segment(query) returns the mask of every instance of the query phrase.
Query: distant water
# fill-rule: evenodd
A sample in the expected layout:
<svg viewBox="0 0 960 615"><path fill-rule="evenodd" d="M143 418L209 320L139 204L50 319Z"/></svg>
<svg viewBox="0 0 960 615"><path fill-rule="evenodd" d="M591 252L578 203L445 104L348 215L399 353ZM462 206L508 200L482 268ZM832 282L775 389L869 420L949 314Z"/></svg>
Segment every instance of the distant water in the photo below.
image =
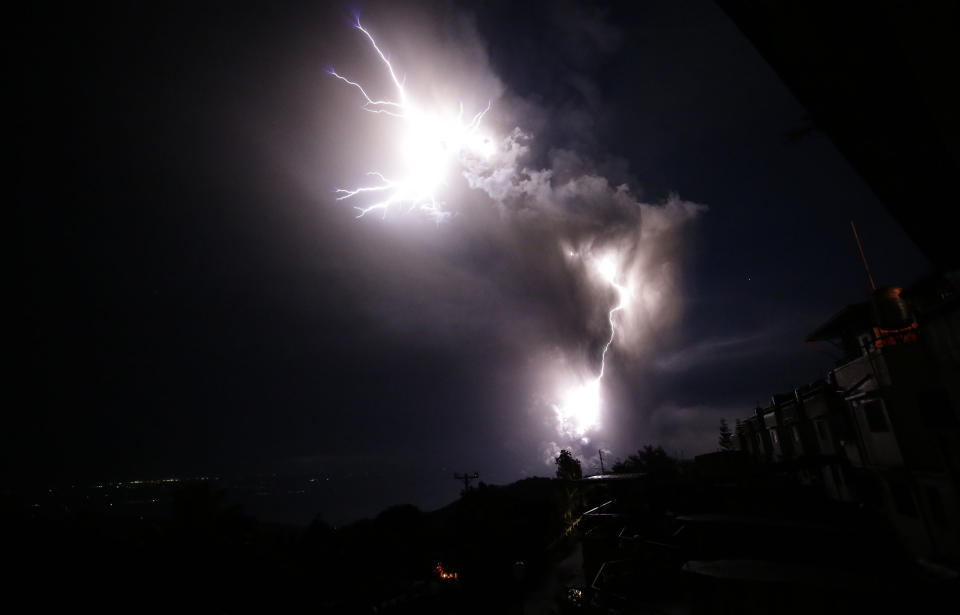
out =
<svg viewBox="0 0 960 615"><path fill-rule="evenodd" d="M358 473L294 475L260 474L235 477L170 477L163 479L133 480L37 487L24 490L4 490L4 499L44 516L58 518L86 511L109 516L163 518L169 514L172 495L191 484L209 483L215 490L226 490L228 505L240 505L243 512L263 522L305 526L317 518L335 527L375 515L391 506L411 504L425 511L435 510L457 499L463 484L453 479L452 473L403 473L395 471L389 474Z"/></svg>
<svg viewBox="0 0 960 615"><path fill-rule="evenodd" d="M290 477L268 475L240 481L228 486L231 501L242 505L245 512L265 522L306 525L317 517L332 525L341 525L367 517L372 517L392 505L411 504L423 510L432 510L444 506L457 498L462 487L452 477L428 476L379 476L367 474L350 476L334 477L328 476Z"/></svg>

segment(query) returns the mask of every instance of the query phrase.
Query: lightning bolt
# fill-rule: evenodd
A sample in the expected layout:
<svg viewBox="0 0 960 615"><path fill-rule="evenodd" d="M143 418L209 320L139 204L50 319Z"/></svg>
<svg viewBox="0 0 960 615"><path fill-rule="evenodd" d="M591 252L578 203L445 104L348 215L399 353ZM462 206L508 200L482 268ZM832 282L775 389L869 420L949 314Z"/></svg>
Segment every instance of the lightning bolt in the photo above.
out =
<svg viewBox="0 0 960 615"><path fill-rule="evenodd" d="M366 37L386 68L397 94L397 100L373 99L361 84L330 69L329 74L359 91L364 101L362 109L368 112L397 118L406 124L407 129L402 148L406 174L400 179L389 179L379 172L371 171L367 175L378 179L380 183L350 189L336 188L337 200L343 200L367 193L382 193L385 198L370 205L356 207L359 219L372 211L381 211L385 217L392 205L408 205L410 209L420 209L439 219L445 215L437 195L454 163L462 161L464 156L488 157L494 149L493 142L479 134L482 119L492 106L490 102L467 122L463 122L463 103L459 103L459 111L455 114L442 114L427 112L419 108L409 97L391 62L368 30L358 20L354 27Z"/></svg>
<svg viewBox="0 0 960 615"><path fill-rule="evenodd" d="M625 309L630 292L628 288L616 281L616 264L611 255L597 262L597 272L617 292L617 303L608 311L608 320L610 327L610 335L602 350L599 372L596 377L570 389L565 393L561 402L553 406L561 430L565 435L579 437L586 443L585 433L599 424L601 404L600 391L605 372L606 356L616 337L616 313Z"/></svg>
<svg viewBox="0 0 960 615"><path fill-rule="evenodd" d="M605 361L606 355L616 336L616 326L614 318L615 313L625 308L625 298L628 290L622 285L610 279L609 281L612 287L617 291L618 301L617 305L610 310L608 314L608 320L611 330L610 337L605 345L601 355L601 363L598 377L597 378L598 383L603 378L605 369Z"/></svg>

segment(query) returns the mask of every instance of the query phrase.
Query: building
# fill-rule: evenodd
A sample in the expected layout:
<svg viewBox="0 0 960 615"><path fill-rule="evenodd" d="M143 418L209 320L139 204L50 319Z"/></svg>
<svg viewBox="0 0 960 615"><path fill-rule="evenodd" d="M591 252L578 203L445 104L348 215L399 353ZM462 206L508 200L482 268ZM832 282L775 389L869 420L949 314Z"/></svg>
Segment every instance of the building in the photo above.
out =
<svg viewBox="0 0 960 615"><path fill-rule="evenodd" d="M960 314L957 287L947 276L925 280L906 290L899 287L878 288L868 302L847 306L810 334L808 343L830 343L841 355L824 379L785 394L774 395L769 406L757 408L752 416L738 422L738 445L752 461L791 474L804 484L819 485L834 500L860 502L881 511L903 543L916 556L955 565L960 564Z"/></svg>

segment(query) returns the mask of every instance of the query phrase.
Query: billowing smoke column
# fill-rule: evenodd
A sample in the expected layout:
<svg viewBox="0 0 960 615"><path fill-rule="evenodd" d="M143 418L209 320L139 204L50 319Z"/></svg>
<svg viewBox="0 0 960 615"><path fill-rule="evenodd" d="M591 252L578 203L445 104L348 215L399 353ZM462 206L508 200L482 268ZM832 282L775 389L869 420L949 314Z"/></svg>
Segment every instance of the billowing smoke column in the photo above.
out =
<svg viewBox="0 0 960 615"><path fill-rule="evenodd" d="M540 383L554 393L544 396L555 432L547 448L551 457L560 446L569 448L588 444L593 434L602 430L603 386L612 349L637 353L651 330L668 325L679 313L672 293L676 272L673 257L678 229L706 207L671 196L665 203L653 205L637 201L625 184L614 186L594 170L591 161L569 150L552 150L549 168L536 170L525 167L532 136L519 128L497 140L480 133L481 122L491 105L464 121L462 103L456 113L428 113L415 104L393 66L369 32L358 23L354 26L366 36L386 68L397 94L397 100L376 100L359 84L331 70L329 74L361 92L364 111L385 115L407 123L400 152L407 172L400 179L389 179L377 172L367 173L379 180L375 185L336 190L340 199L363 199L368 192L383 195L383 199L357 208L360 217L372 211L386 212L395 205L424 212L438 219L448 214L439 196L451 173L459 169L470 188L484 192L498 207L502 219L531 246L552 246L555 251L530 248L523 254L553 273L559 258L570 279L577 279L574 304L583 298L588 307L554 306L589 321L582 323L583 332L600 345L584 344L580 352L566 347L561 366L553 365L542 370L551 374Z"/></svg>
<svg viewBox="0 0 960 615"><path fill-rule="evenodd" d="M529 254L534 259L560 258L575 282L566 294L574 308L559 304L555 308L590 320L583 324L583 334L599 344L568 344L563 359L553 360L541 385L556 392L538 404L553 414L554 439L545 446L544 461L551 462L559 448L580 448L590 443L594 434L603 433L604 410L610 406L604 384L609 373L611 354L615 349L625 356L641 356L653 332L667 330L680 313L675 291L680 230L707 207L671 196L664 202L656 205L639 202L624 184L614 186L595 171L592 162L569 150L552 150L549 169L525 168L532 136L518 129L503 139L495 154L483 160L469 161L465 175L470 186L485 191L500 207L503 214L527 236L537 235L553 239L556 256Z"/></svg>

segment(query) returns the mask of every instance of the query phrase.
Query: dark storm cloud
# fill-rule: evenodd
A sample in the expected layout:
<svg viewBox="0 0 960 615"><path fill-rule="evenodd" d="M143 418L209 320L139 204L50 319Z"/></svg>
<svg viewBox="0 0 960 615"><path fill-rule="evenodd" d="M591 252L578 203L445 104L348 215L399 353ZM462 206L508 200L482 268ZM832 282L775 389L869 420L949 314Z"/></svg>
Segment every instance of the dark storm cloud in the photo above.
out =
<svg viewBox="0 0 960 615"><path fill-rule="evenodd" d="M663 353L653 361L658 369L669 372L682 372L705 365L712 366L720 362L745 358L768 353L776 350L776 332L766 331L752 331L738 335L719 338L709 338L699 341L688 347L683 347Z"/></svg>

